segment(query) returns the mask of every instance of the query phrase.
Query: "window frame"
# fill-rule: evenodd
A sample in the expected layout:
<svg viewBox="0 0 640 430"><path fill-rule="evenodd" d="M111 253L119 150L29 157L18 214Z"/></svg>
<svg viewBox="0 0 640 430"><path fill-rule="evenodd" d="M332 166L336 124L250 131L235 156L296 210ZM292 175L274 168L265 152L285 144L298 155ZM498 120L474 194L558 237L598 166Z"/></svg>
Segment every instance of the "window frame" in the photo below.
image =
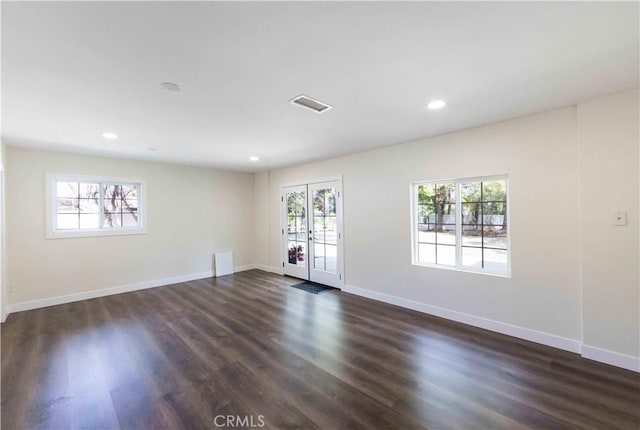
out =
<svg viewBox="0 0 640 430"><path fill-rule="evenodd" d="M146 181L142 179L115 177L46 173L45 178L46 222L45 235L47 239L55 239L110 236L134 235L147 234L146 209ZM101 201L103 197L103 185L110 184L115 184L122 185L129 184L138 186L138 209L139 225L135 227L127 227L87 229L57 229L57 191L56 183L64 181L68 182L91 183L100 183Z"/></svg>
<svg viewBox="0 0 640 430"><path fill-rule="evenodd" d="M510 183L508 174L449 179L442 179L423 181L418 181L410 183L411 243L411 251L412 265L433 268L510 278L512 265L511 254L511 238ZM509 217L507 224L507 269L504 271L500 271L482 268L480 269L462 265L462 213L461 188L459 184L473 182L491 182L489 181L504 180L506 184L506 212ZM418 211L418 186L423 185L443 184L441 183L454 183L456 192L455 213L456 221L456 242L455 247L456 265L452 266L434 263L420 262L418 251L419 244L418 237L418 226L419 222Z"/></svg>

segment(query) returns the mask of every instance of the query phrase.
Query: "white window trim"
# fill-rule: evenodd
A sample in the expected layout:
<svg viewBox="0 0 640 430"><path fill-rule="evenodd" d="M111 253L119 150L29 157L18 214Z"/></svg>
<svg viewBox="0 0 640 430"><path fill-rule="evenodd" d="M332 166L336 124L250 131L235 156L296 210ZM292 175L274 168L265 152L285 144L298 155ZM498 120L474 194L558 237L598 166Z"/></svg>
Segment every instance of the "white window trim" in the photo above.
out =
<svg viewBox="0 0 640 430"><path fill-rule="evenodd" d="M479 274L508 278L511 278L511 235L510 231L511 227L511 220L507 224L507 271L494 271L487 269L476 269L461 265L462 257L462 229L460 228L462 223L462 202L460 198L460 183L469 182L486 182L494 180L505 180L507 189L506 208L507 213L511 217L510 204L510 189L509 178L507 174L497 175L463 178L449 179L442 179L423 181L417 181L410 184L410 192L411 197L410 201L411 225L411 245L412 265L424 267ZM418 230L417 201L417 190L419 185L441 183L448 183L455 183L456 189L456 266L452 266L422 262L418 262L418 239L417 234Z"/></svg>
<svg viewBox="0 0 640 430"><path fill-rule="evenodd" d="M130 235L138 235L147 233L146 213L146 181L142 179L96 176L46 173L45 178L46 214L46 225L45 229L46 235L46 239L57 239L91 237L115 236ZM55 185L57 181L98 182L102 183L135 184L139 186L138 214L139 218L139 226L135 227L124 227L107 229L59 230L56 228L57 224L57 203L54 195L55 191Z"/></svg>

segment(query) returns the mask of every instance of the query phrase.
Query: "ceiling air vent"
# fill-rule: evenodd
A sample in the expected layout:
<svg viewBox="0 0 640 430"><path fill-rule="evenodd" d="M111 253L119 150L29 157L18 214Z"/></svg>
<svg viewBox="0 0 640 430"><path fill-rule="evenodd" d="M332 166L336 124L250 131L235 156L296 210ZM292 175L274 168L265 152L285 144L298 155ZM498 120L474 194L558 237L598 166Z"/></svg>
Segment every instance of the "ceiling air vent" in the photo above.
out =
<svg viewBox="0 0 640 430"><path fill-rule="evenodd" d="M333 107L329 105L304 95L300 95L290 100L290 102L294 104L314 111L318 113L322 113L332 108Z"/></svg>

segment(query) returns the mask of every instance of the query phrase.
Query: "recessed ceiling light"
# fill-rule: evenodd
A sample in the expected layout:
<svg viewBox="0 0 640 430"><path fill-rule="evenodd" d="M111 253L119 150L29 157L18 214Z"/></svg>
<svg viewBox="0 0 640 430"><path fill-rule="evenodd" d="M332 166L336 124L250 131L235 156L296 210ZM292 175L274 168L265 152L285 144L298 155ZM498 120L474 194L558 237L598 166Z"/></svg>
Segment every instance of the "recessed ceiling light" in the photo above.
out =
<svg viewBox="0 0 640 430"><path fill-rule="evenodd" d="M446 104L446 102L442 100L433 100L427 105L428 109L435 110L443 108Z"/></svg>
<svg viewBox="0 0 640 430"><path fill-rule="evenodd" d="M259 161L259 157L255 156L251 156L249 159L250 161L255 162Z"/></svg>
<svg viewBox="0 0 640 430"><path fill-rule="evenodd" d="M177 92L181 90L181 88L178 84L171 82L162 82L161 85L161 87L169 91Z"/></svg>
<svg viewBox="0 0 640 430"><path fill-rule="evenodd" d="M118 138L118 135L114 133L108 132L103 132L101 136L106 139L110 139L113 140Z"/></svg>
<svg viewBox="0 0 640 430"><path fill-rule="evenodd" d="M313 111L317 113L322 113L331 109L332 106L313 98L304 95L300 95L290 100L291 103L299 106Z"/></svg>

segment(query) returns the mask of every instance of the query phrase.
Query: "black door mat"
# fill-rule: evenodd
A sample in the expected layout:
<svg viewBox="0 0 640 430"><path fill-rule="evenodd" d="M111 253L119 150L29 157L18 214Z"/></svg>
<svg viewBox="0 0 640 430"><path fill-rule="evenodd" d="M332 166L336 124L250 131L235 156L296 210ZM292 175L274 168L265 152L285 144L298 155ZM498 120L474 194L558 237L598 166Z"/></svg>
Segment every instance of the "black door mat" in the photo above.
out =
<svg viewBox="0 0 640 430"><path fill-rule="evenodd" d="M292 285L292 287L316 294L328 290L334 290L334 288L319 284L307 281L297 284Z"/></svg>

